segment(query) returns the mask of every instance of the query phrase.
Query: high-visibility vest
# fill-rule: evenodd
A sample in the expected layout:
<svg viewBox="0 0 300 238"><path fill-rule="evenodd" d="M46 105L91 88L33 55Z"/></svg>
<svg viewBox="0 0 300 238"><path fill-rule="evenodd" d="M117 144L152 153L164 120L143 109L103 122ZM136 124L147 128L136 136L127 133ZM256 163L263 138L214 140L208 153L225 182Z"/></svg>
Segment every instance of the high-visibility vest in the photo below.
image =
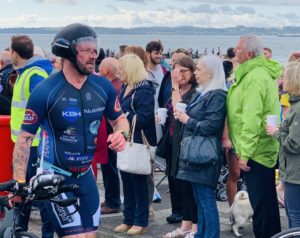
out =
<svg viewBox="0 0 300 238"><path fill-rule="evenodd" d="M20 75L18 77L14 86L11 107L11 119L10 123L11 129L11 140L15 143L20 132L21 126L24 118L27 102L30 95L29 86L30 88L30 78L34 75L38 75L46 79L48 76L47 72L43 69L37 66L34 66L27 69ZM32 146L38 146L40 137L40 128L35 136L33 141Z"/></svg>

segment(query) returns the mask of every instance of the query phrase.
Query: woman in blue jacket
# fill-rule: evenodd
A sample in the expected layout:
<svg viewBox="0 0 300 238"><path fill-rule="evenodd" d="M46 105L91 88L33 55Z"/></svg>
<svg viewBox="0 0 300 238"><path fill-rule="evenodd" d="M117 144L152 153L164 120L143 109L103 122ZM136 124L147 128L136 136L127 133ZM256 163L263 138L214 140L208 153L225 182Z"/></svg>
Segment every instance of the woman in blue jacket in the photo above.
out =
<svg viewBox="0 0 300 238"><path fill-rule="evenodd" d="M133 137L134 142L137 143L143 144L141 130L143 130L149 144L152 146L156 146L155 120L154 111L154 99L155 91L153 88L152 83L146 80L147 74L142 61L136 54L127 54L120 58L120 75L124 85L120 93L120 99L122 110L127 116L129 123L132 124L133 117L136 115L136 125ZM118 233L123 233L127 232L127 235L139 235L145 233L148 222L148 212L149 214L148 202L147 175L139 175L120 171L123 183L124 203L124 208L123 212L124 218L122 224L116 227L114 231Z"/></svg>
<svg viewBox="0 0 300 238"><path fill-rule="evenodd" d="M224 126L224 122L226 114L226 92L225 77L222 62L220 58L216 56L204 56L199 62L194 73L198 84L198 93L187 107L186 113L175 109L174 117L184 124L182 138L192 135L197 128L196 135L210 137L215 137L219 143L217 150L221 152L221 139ZM194 237L201 238L220 238L220 226L215 194L215 190L218 180L222 163L222 156L220 152L217 156L217 162L211 164L194 166L179 159L179 166L177 178L192 182L193 193L198 207L198 229Z"/></svg>

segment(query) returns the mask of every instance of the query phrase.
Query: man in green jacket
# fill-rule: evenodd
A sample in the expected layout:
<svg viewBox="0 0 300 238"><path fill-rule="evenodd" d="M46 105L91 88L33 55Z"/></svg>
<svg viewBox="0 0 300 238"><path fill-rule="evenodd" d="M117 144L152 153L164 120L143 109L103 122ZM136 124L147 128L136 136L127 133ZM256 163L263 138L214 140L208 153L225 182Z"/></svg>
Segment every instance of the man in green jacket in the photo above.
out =
<svg viewBox="0 0 300 238"><path fill-rule="evenodd" d="M280 64L274 61L266 59L262 54L262 43L259 37L252 35L247 35L240 38L235 50L237 61L240 65L235 72L236 80L232 85L228 93L227 100L227 118L230 137L234 148L239 158L240 169L245 172L245 178L248 190L250 201L254 211L253 220L253 229L256 238L268 238L281 231L279 211L275 186L275 178L274 167L276 163L279 145L276 140L266 134L265 129L267 115L279 115L280 108L278 96L277 78L282 74L282 68Z"/></svg>

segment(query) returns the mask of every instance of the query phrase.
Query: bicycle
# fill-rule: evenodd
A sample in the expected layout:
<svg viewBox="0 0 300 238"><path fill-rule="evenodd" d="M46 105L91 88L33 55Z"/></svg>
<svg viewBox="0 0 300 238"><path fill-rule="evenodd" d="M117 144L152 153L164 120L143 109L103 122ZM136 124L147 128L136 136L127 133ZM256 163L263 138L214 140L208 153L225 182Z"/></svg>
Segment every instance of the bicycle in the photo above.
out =
<svg viewBox="0 0 300 238"><path fill-rule="evenodd" d="M22 212L22 207L20 204L19 206L15 204L10 208L8 201L14 197L19 196L22 200L23 204L30 201L50 201L56 204L61 207L66 207L75 204L77 209L75 209L74 214L78 208L77 198L75 197L67 199L59 200L55 197L62 193L69 192L73 192L80 187L76 184L64 185L65 180L63 176L59 175L51 174L42 174L37 176L29 183L20 183L14 180L11 180L7 182L0 184L0 191L4 191L8 192L12 194L12 196L0 196L0 206L4 212L5 215L0 228L0 238L38 238L37 236L29 232L22 230L19 225L19 219Z"/></svg>
<svg viewBox="0 0 300 238"><path fill-rule="evenodd" d="M292 228L281 232L271 237L272 238L287 238L300 237L300 227L295 227L297 228Z"/></svg>

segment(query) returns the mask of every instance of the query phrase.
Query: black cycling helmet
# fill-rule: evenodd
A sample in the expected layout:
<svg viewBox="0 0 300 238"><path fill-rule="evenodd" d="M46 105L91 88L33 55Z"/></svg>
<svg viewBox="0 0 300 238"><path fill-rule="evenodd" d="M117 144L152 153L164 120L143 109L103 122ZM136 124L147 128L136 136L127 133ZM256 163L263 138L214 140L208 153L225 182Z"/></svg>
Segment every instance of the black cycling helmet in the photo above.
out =
<svg viewBox="0 0 300 238"><path fill-rule="evenodd" d="M86 41L92 41L96 43L97 45L97 35L95 31L90 27L86 25L78 23L76 23L68 25L60 30L55 36L53 41L51 45L52 51L53 54L60 57L70 60L74 66L79 72L79 73L84 74L78 67L76 60L77 50L76 52L76 47L77 43L83 42Z"/></svg>
<svg viewBox="0 0 300 238"><path fill-rule="evenodd" d="M74 23L67 26L61 29L56 35L51 45L52 49L52 53L57 56L68 59L75 57L77 53L75 48L77 43L80 41L87 40L92 40L97 41L97 36L94 30L90 27L86 25L78 23Z"/></svg>

